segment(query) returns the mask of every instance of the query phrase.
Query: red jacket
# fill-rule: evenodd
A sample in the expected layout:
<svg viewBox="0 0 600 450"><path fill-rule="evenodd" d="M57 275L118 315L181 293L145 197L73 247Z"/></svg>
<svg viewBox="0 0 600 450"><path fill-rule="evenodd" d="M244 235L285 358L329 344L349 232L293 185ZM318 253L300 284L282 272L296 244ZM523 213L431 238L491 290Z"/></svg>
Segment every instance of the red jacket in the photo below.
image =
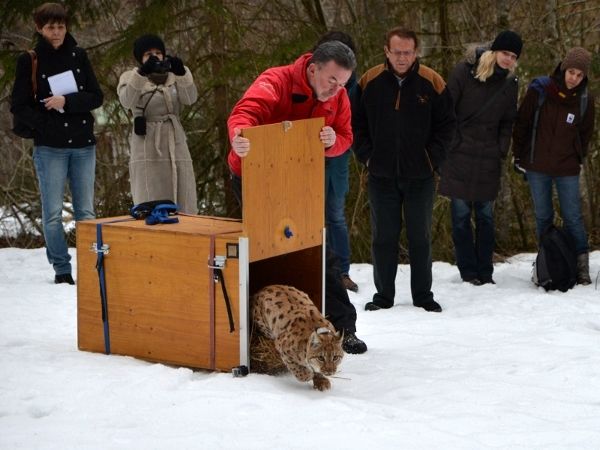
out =
<svg viewBox="0 0 600 450"><path fill-rule="evenodd" d="M350 148L352 141L351 112L348 96L343 88L333 97L324 102L316 100L307 79L306 72L308 61L313 54L307 53L298 58L293 64L268 69L257 78L234 107L228 121L228 128L230 140L234 135L234 128L242 129L254 126L271 124L287 120L297 120L318 117L325 117L325 126L330 126L336 131L336 143L325 151L325 156L330 157L338 156ZM231 148L227 159L229 167L236 175L241 176L241 159Z"/></svg>

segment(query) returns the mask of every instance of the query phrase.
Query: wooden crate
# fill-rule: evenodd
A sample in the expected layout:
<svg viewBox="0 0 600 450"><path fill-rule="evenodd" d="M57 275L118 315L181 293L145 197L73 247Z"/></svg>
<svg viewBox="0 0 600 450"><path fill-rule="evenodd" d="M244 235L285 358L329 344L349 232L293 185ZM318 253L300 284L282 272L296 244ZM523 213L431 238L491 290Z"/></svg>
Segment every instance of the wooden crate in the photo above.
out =
<svg viewBox="0 0 600 450"><path fill-rule="evenodd" d="M196 216L179 216L180 223L148 226L142 220L136 221L125 217L85 221L77 224L78 294L78 345L81 350L106 352L99 283L96 268L97 254L90 250L97 239L97 224L102 223L102 241L110 247L104 260L108 313L108 328L110 340L110 353L133 356L149 360L191 367L226 370L238 365L240 360L239 283L238 259L234 257L227 258L223 272L236 327L234 332L230 332L228 317L220 283L215 283L213 270L208 267L212 244L216 255L227 255L227 247L237 248L242 224L236 221Z"/></svg>
<svg viewBox="0 0 600 450"><path fill-rule="evenodd" d="M243 180L244 209L242 222L221 218L180 215L178 224L150 225L125 217L85 221L77 223L78 297L78 345L81 350L127 355L168 364L227 371L249 362L249 296L267 284L290 284L308 293L318 307L323 308L324 172L323 146L318 137L324 119L318 118L245 129L243 133L251 139L252 151L244 161ZM96 270L97 254L90 249L97 240L97 224L102 224L102 240L110 249L104 260L109 334L105 335L98 275ZM223 272L236 329L231 332L221 283L214 283L214 270L208 267L213 255L226 256Z"/></svg>

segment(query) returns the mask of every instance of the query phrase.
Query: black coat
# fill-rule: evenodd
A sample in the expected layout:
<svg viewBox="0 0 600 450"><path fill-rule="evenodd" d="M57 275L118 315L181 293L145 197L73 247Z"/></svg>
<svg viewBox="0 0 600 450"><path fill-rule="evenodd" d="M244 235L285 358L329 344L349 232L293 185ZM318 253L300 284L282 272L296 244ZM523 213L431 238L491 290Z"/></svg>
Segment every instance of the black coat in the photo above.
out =
<svg viewBox="0 0 600 450"><path fill-rule="evenodd" d="M67 32L63 45L56 49L38 33L38 42L35 48L38 62L37 71L37 100L33 101L31 77L32 64L29 53L21 54L17 61L16 75L11 98L11 112L22 122L34 129L34 145L38 146L43 145L58 148L79 148L92 145L96 142L93 133L94 119L90 111L102 105L103 95L86 53L82 48L78 47L74 38ZM47 111L40 100L52 96L47 77L72 69L79 91L65 96L64 114L54 110Z"/></svg>
<svg viewBox="0 0 600 450"><path fill-rule="evenodd" d="M494 201L499 191L502 166L502 161L506 156L509 148L513 123L517 112L518 83L516 77L496 72L484 82L474 79L475 65L464 60L454 68L448 80L448 88L454 101L458 125L457 133L442 169L439 191L442 195L467 201ZM500 89L501 91L480 115L473 116L472 120L465 122L466 119L480 111L489 98L495 95Z"/></svg>
<svg viewBox="0 0 600 450"><path fill-rule="evenodd" d="M400 86L398 80L387 64L382 64L367 71L361 78L352 95L352 122L354 134L353 149L359 161L368 165L369 172L378 177L420 179L431 177L444 159L448 145L454 136L455 120L451 97L441 76L432 70L416 61Z"/></svg>

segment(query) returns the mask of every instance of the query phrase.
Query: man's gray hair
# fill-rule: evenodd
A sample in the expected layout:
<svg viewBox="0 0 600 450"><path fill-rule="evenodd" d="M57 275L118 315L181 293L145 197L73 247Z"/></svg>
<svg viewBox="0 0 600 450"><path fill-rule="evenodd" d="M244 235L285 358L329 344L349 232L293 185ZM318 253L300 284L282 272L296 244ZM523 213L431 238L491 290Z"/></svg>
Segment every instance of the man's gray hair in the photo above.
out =
<svg viewBox="0 0 600 450"><path fill-rule="evenodd" d="M356 58L353 51L346 45L339 41L335 40L322 43L315 49L308 63L325 64L332 60L341 67L348 70L354 71L357 65Z"/></svg>

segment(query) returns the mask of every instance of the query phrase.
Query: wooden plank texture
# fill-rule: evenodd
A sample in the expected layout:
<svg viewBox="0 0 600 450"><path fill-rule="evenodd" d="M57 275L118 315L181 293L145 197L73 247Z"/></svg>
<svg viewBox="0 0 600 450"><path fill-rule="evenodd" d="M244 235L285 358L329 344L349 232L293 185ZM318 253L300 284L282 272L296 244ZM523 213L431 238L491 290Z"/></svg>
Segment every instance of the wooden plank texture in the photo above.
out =
<svg viewBox="0 0 600 450"><path fill-rule="evenodd" d="M147 226L141 221L127 221L103 225L103 239L110 247L105 263L111 345L111 353L133 356L148 360L199 368L210 368L210 324L209 283L214 283L208 268L208 258L210 251L210 236L205 233L233 233L227 235L230 242L236 243L241 227L240 222L181 216L179 224ZM104 342L95 254L89 250L96 237L96 223L108 220L96 220L77 223L78 278L78 345L81 350L104 352ZM231 338L227 330L226 342L217 344L218 350L239 354L237 338L234 345L226 344ZM217 322L216 343L222 330L222 312L217 308ZM230 295L233 304L237 303L238 290L232 288ZM237 267L234 276L227 277L235 284L237 279ZM236 364L226 367L218 365L217 369L228 370Z"/></svg>
<svg viewBox="0 0 600 450"><path fill-rule="evenodd" d="M250 255L251 262L320 245L322 241L322 230L324 226L324 148L319 138L319 133L324 123L323 117L311 119L280 123L244 129L242 134L251 140L251 150L247 157L243 158L243 216L244 234L249 237Z"/></svg>

